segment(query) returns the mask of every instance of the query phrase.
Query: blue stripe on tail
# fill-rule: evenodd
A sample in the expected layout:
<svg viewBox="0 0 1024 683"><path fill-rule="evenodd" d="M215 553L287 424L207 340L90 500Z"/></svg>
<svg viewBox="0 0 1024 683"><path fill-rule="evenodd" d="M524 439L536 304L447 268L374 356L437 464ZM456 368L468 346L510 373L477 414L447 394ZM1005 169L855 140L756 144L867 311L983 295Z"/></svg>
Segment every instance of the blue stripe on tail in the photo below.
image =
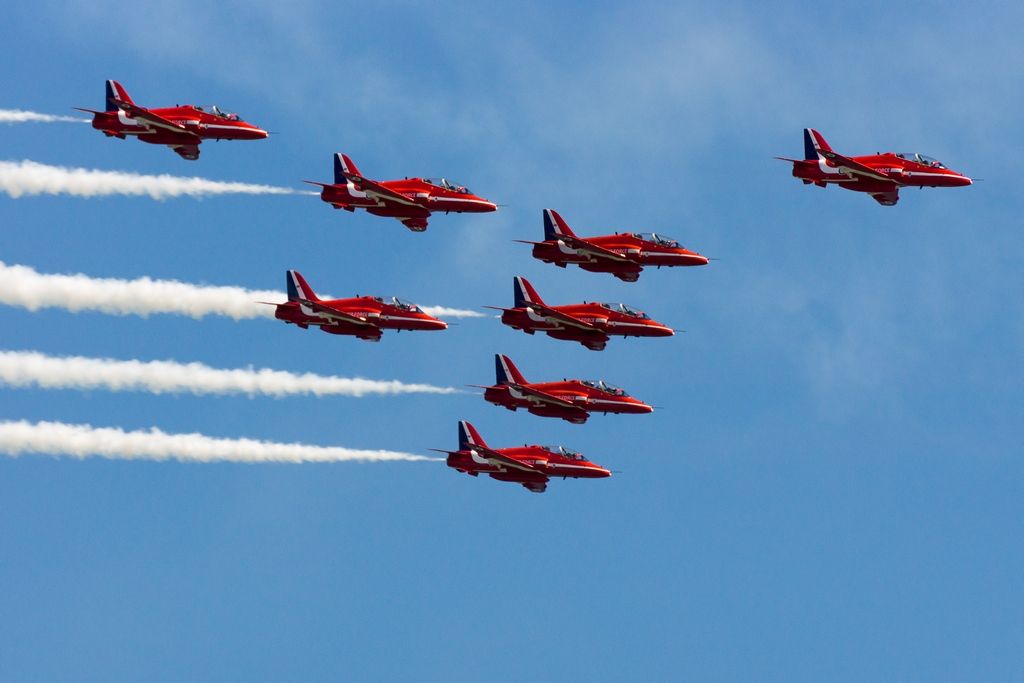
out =
<svg viewBox="0 0 1024 683"><path fill-rule="evenodd" d="M105 111L110 112L114 112L119 110L116 102L119 98L113 86L113 81L107 80L105 85L106 93L106 107Z"/></svg>
<svg viewBox="0 0 1024 683"><path fill-rule="evenodd" d="M805 160L818 160L819 157L812 138L809 129L804 129Z"/></svg>
<svg viewBox="0 0 1024 683"><path fill-rule="evenodd" d="M512 378L508 376L503 365L500 354L495 354L496 378L496 384L507 384L512 383Z"/></svg>
<svg viewBox="0 0 1024 683"><path fill-rule="evenodd" d="M524 290L519 277L514 277L514 306L517 308L525 307L529 302L529 298Z"/></svg>
<svg viewBox="0 0 1024 683"><path fill-rule="evenodd" d="M550 241L557 241L558 237L558 232L552 218L550 210L543 210L545 240Z"/></svg>
<svg viewBox="0 0 1024 683"><path fill-rule="evenodd" d="M334 180L335 184L347 184L348 181L343 172L343 165L341 153L337 153L334 157Z"/></svg>
<svg viewBox="0 0 1024 683"><path fill-rule="evenodd" d="M297 301L301 299L298 289L296 285L296 280L294 275L294 271L289 270L286 275L288 299L290 301Z"/></svg>
<svg viewBox="0 0 1024 683"><path fill-rule="evenodd" d="M471 450L473 445L464 421L460 421L458 429L459 433L459 450Z"/></svg>

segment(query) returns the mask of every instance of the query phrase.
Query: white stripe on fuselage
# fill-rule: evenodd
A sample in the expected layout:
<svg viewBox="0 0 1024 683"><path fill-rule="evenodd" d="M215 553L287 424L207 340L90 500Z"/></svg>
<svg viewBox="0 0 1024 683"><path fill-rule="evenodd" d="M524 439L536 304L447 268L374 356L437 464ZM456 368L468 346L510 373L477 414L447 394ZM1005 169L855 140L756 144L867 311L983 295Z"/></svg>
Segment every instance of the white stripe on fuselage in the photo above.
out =
<svg viewBox="0 0 1024 683"><path fill-rule="evenodd" d="M471 203L487 205L491 205L492 203L488 201L478 199L462 198L448 197L430 196L431 201L441 202L442 201Z"/></svg>
<svg viewBox="0 0 1024 683"><path fill-rule="evenodd" d="M905 172L906 177L922 176L941 177L946 178L952 178L961 177L954 175L945 173L923 172L916 171L912 172Z"/></svg>
<svg viewBox="0 0 1024 683"><path fill-rule="evenodd" d="M406 321L423 322L427 322L426 320L419 318L412 317L394 316L381 315L380 318L381 320L390 321Z"/></svg>
<svg viewBox="0 0 1024 683"><path fill-rule="evenodd" d="M639 327L655 329L664 329L663 327L654 325L639 323L633 323L614 321L609 321L609 324L614 327L615 326L632 327Z"/></svg>
<svg viewBox="0 0 1024 683"><path fill-rule="evenodd" d="M190 121L182 123L193 123L201 125L208 129L212 128L234 130L245 130L245 128L241 126L237 125L213 124L202 124L198 121Z"/></svg>
<svg viewBox="0 0 1024 683"><path fill-rule="evenodd" d="M554 463L549 461L547 464L548 467L555 468L565 468L576 469L591 470L595 470L595 468L590 466L582 465L578 465L558 463Z"/></svg>

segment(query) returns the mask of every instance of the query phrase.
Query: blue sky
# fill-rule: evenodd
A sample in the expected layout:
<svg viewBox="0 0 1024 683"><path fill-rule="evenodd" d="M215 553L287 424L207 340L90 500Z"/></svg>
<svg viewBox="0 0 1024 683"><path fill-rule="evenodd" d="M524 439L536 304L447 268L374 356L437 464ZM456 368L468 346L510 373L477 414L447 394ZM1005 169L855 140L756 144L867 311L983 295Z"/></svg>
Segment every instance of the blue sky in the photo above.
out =
<svg viewBox="0 0 1024 683"><path fill-rule="evenodd" d="M545 495L459 475L439 464L209 465L23 457L0 462L0 680L345 680L1008 679L1022 676L1022 381L1024 372L1019 173L1022 12L1008 4L850 5L523 4L500 9L461 4L178 3L143 7L99 2L19 4L8 13L0 107L55 113L102 105L104 79L117 78L140 104L217 103L279 134L262 143L203 144L203 158L192 164L161 147L111 140L80 124L0 125L1 159L294 186L331 177L331 153L345 150L372 178L443 174L508 207L493 215L435 217L427 234L412 234L392 220L332 211L312 196L171 199L0 197L0 261L101 277L155 277L283 291L285 269L299 268L316 288L338 295L371 292L461 308L510 303L512 275L525 274L553 304L585 299L624 300L687 332L668 340L613 340L603 353L503 328L495 319L464 319L443 334L394 334L373 345L260 320L142 318L0 308L3 348L120 358L167 359L459 386L492 380L494 352L510 354L529 378L602 377L665 409L648 416L597 416L583 427L494 408L473 395L278 399L2 389L0 417L407 451L454 447L457 419L471 419L492 445L562 442L621 472L607 481L554 481ZM799 156L804 126L815 126L842 153L916 149L984 181L968 189L907 191L892 209L853 192L803 187L773 155ZM659 230L720 261L701 269L646 272L636 284L538 263L514 239L537 239L544 207L557 208L583 235L610 229Z"/></svg>

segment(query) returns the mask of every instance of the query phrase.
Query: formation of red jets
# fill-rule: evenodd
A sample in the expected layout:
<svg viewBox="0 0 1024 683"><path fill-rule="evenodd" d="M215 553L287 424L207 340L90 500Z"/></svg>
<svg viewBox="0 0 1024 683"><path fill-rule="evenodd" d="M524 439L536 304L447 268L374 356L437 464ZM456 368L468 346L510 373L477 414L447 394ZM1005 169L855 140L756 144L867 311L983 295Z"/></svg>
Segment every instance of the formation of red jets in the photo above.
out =
<svg viewBox="0 0 1024 683"><path fill-rule="evenodd" d="M413 231L424 232L433 213L481 213L497 211L498 205L445 178L408 177L398 180L368 180L347 155L339 153L334 156L334 183L307 182L321 187L320 198L334 208L394 218ZM836 153L816 130L804 129L805 159L778 158L793 163L792 175L805 183L825 187L831 184L868 194L883 206L896 205L903 187L953 187L971 185L973 179L951 170L935 159L916 153L887 153L850 157ZM544 241L518 240L532 246L533 258L564 268L571 264L589 272L608 273L625 282L636 282L645 267L706 266L710 259L659 233L625 232L587 237L578 236L554 209L543 210ZM151 109L137 106L118 81L106 81L106 111L82 110L93 114L92 126L108 136L123 139L131 135L146 143L166 145L187 160L197 160L203 140L249 140L267 138L268 132L214 106L207 108L190 105ZM558 305L546 304L529 281L520 276L514 277L514 302L512 308L500 308L502 324L532 335L539 331L555 339L576 342L591 350L602 351L611 337L668 337L676 332L644 312L622 303L587 302ZM344 299L320 299L297 270L287 273L287 302L275 305L275 318L304 329L314 326L328 333L379 342L385 330L444 331L447 323L396 297L360 296ZM576 379L529 383L508 356L497 354L495 385L482 386L485 401L512 411L522 408L533 414L583 425L593 413L646 414L654 408L607 382ZM566 448L535 445L491 449L470 422L459 421L458 451L446 451L448 467L475 477L482 473L496 480L517 483L534 492L544 492L551 478L606 478L611 471Z"/></svg>

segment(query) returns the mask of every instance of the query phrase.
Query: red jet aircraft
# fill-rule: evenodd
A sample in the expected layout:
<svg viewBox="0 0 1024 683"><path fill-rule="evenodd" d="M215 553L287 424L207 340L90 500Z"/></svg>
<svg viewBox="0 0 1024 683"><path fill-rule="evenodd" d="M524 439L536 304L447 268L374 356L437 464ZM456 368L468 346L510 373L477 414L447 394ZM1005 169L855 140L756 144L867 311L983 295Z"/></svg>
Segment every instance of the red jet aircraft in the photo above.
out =
<svg viewBox="0 0 1024 683"><path fill-rule="evenodd" d="M484 473L497 480L519 483L533 493L542 493L546 490L548 480L553 477L594 478L603 478L611 476L611 471L586 460L581 454L560 447L548 447L537 445L497 449L490 449L472 425L465 421L459 421L459 450L454 452L436 449L431 450L447 454L447 466L474 476Z"/></svg>
<svg viewBox="0 0 1024 683"><path fill-rule="evenodd" d="M818 131L804 128L805 160L800 160L781 157L776 158L793 163L793 176L802 180L804 184L814 184L823 188L832 182L846 189L869 193L880 205L893 206L898 202L900 187L956 187L972 185L972 179L949 169L936 159L916 153L882 153L866 156L846 157L834 152Z"/></svg>
<svg viewBox="0 0 1024 683"><path fill-rule="evenodd" d="M503 324L530 334L540 331L555 339L577 341L589 349L597 351L603 350L611 335L630 337L656 337L673 336L674 330L651 319L647 314L620 303L601 303L593 302L549 307L544 303L530 283L524 277L518 276L514 278L514 308L488 307L503 311L501 318Z"/></svg>
<svg viewBox="0 0 1024 683"><path fill-rule="evenodd" d="M379 342L384 329L405 330L443 330L448 327L446 323L425 313L417 306L394 297L359 296L348 299L322 300L316 296L301 274L289 269L287 276L288 303L276 304L275 317L306 330L310 326L319 326L322 331L333 334L351 335L367 341Z"/></svg>
<svg viewBox="0 0 1024 683"><path fill-rule="evenodd" d="M678 242L667 237L653 233L623 233L583 238L577 236L559 214L551 208L543 211L545 238L543 242L516 240L533 246L533 258L565 268L567 264L576 264L585 271L610 273L625 282L636 282L644 266L695 266L708 264L708 258L680 246Z"/></svg>
<svg viewBox="0 0 1024 683"><path fill-rule="evenodd" d="M495 357L496 369L496 385L485 388L484 400L512 411L522 408L535 415L547 417L557 417L575 424L584 424L592 412L608 413L640 414L653 412L653 408L639 400L628 395L624 390L601 381L595 381L574 379L558 382L528 383L509 357L497 353Z"/></svg>
<svg viewBox="0 0 1024 683"><path fill-rule="evenodd" d="M147 109L136 105L122 86L117 81L107 80L106 85L106 111L101 112L89 109L75 108L81 111L94 114L92 126L108 136L123 139L130 135L144 142L169 146L184 159L195 160L200 156L199 146L203 140L250 140L267 138L268 132L240 119L237 114L222 112L216 105L206 109L193 105L180 105L170 108Z"/></svg>
<svg viewBox="0 0 1024 683"><path fill-rule="evenodd" d="M406 178L401 180L375 181L365 178L350 158L338 152L334 159L334 184L325 184L313 181L305 182L322 187L321 198L336 208L353 212L357 209L364 209L371 214L395 218L412 231L421 232L427 229L428 219L433 212L479 213L496 211L496 204L473 194L465 187L441 178Z"/></svg>

